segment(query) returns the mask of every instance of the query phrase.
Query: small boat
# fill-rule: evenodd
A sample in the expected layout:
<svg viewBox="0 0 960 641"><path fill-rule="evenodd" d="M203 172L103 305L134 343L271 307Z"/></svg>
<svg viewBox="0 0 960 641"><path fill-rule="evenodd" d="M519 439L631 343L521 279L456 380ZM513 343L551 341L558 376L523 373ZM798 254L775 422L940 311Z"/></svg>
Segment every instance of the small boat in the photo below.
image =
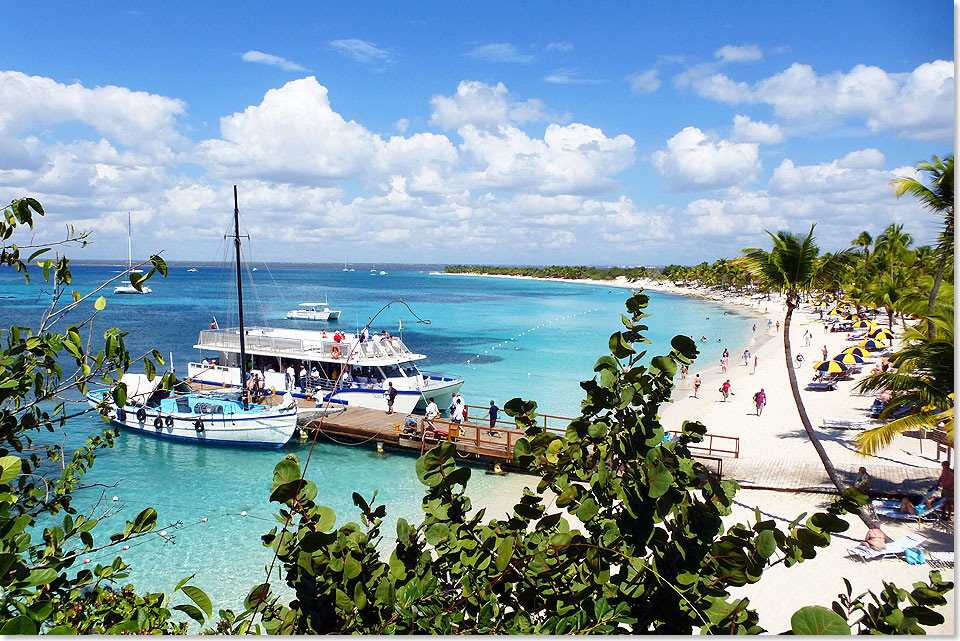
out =
<svg viewBox="0 0 960 641"><path fill-rule="evenodd" d="M195 268L190 268L186 271L189 273L190 272L195 272L199 271Z"/></svg>
<svg viewBox="0 0 960 641"><path fill-rule="evenodd" d="M145 285L141 285L140 290L128 283L128 284L119 285L114 288L114 294L147 294L151 292L151 289ZM134 270L132 264L131 226L131 217L128 211L128 273L139 273L140 270Z"/></svg>
<svg viewBox="0 0 960 641"><path fill-rule="evenodd" d="M286 315L286 319L299 320L324 321L338 320L341 310L330 310L327 302L319 303L309 303L300 303L298 309L288 311Z"/></svg>
<svg viewBox="0 0 960 641"><path fill-rule="evenodd" d="M385 271L381 270L380 272L379 270L379 275L385 275L388 273Z"/></svg>
<svg viewBox="0 0 960 641"><path fill-rule="evenodd" d="M346 272L351 271L347 269L347 264L345 261L344 266L344 267L342 271Z"/></svg>
<svg viewBox="0 0 960 641"><path fill-rule="evenodd" d="M159 389L160 377L150 381L145 375L125 374L122 380L127 389L127 399L121 407L112 401L109 389L91 391L86 396L88 403L99 410L104 419L133 430L165 438L208 444L224 444L280 447L289 441L297 428L298 404L291 394L283 394L277 406L251 402L247 391L248 372L244 336L242 283L239 276L240 255L239 213L235 186L235 242L238 273L239 345L237 350L242 367L235 367L230 375L232 386L220 385L221 389L209 391L196 391L184 382L172 391Z"/></svg>

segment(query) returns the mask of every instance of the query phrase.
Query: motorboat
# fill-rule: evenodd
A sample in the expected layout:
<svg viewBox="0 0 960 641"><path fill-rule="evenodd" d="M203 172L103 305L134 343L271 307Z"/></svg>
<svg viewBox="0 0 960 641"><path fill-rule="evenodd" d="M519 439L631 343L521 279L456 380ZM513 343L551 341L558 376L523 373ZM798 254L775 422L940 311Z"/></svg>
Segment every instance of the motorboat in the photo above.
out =
<svg viewBox="0 0 960 641"><path fill-rule="evenodd" d="M425 359L426 355L412 352L400 338L376 335L366 340L352 333L265 327L249 327L241 332L240 328L201 330L195 349L210 356L188 364L188 381L220 387L238 387L241 380L240 357L241 335L246 353L253 362L252 371L258 374L266 390L279 395L290 391L295 397L316 399L318 404L327 403L386 410L386 394L390 383L397 391L394 412L406 413L424 409L431 398L441 407L447 407L464 383L462 379L421 372L415 362Z"/></svg>
<svg viewBox="0 0 960 641"><path fill-rule="evenodd" d="M191 385L180 383L173 391L160 388L158 376L150 380L144 375L125 374L121 380L126 390L126 398L121 406L116 405L109 389L93 390L86 395L88 403L99 410L104 419L138 432L147 433L160 437L202 443L282 447L292 437L297 427L298 407L296 399L290 394L263 396L270 401L279 400L277 404L252 402L247 383L249 371L244 368L234 368L236 385L231 389L196 391ZM240 277L240 249L239 216L236 187L234 187L235 205L235 235L239 318L237 355L241 364L248 363L243 338L246 333L244 326L242 284Z"/></svg>
<svg viewBox="0 0 960 641"><path fill-rule="evenodd" d="M152 290L144 284L138 289L128 282L127 284L118 285L114 289L114 294L148 294ZM128 211L128 264L127 273L139 273L139 270L135 270L132 265L131 216Z"/></svg>
<svg viewBox="0 0 960 641"><path fill-rule="evenodd" d="M326 302L320 303L311 303L300 303L297 309L288 311L286 315L286 319L299 320L322 321L333 321L339 318L341 310L331 310Z"/></svg>
<svg viewBox="0 0 960 641"><path fill-rule="evenodd" d="M189 268L187 271L189 273L196 272L199 271L195 268Z"/></svg>

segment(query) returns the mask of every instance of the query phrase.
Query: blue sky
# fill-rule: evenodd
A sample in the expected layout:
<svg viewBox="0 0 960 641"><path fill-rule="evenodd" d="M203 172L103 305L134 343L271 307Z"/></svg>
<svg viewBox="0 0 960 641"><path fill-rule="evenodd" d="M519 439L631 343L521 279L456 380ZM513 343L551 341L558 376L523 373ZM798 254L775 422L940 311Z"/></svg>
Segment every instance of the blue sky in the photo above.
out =
<svg viewBox="0 0 960 641"><path fill-rule="evenodd" d="M915 162L952 153L954 132L953 5L944 2L458 3L171 2L28 3L0 0L0 14L11 35L0 58L0 192L5 201L28 194L39 198L49 213L36 238L56 241L67 223L94 232L84 258L122 258L126 250L126 212L133 214L136 254L162 250L169 260L206 259L218 250L232 213L232 184L239 184L243 220L262 259L280 261L619 264L692 263L737 255L743 247L765 246L764 229L806 231L813 222L825 250L846 246L862 229L878 235L887 224L901 223L920 242L930 242L937 222L911 201L893 199L889 180L912 174Z"/></svg>

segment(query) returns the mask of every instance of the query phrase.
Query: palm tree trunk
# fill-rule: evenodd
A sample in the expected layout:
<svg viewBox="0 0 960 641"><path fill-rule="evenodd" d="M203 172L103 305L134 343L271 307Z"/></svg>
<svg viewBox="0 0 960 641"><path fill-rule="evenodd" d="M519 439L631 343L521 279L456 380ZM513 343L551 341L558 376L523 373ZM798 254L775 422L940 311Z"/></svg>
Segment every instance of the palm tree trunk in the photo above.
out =
<svg viewBox="0 0 960 641"><path fill-rule="evenodd" d="M825 451L819 438L813 427L801 398L796 373L794 368L790 338L790 328L793 311L796 305L793 301L792 297L788 295L787 300L787 310L784 322L784 348L786 367L792 392L804 430L817 453L827 474L839 493L843 494L846 488L830 458ZM857 514L868 528L880 527L878 523L871 516L866 506L862 506Z"/></svg>
<svg viewBox="0 0 960 641"><path fill-rule="evenodd" d="M933 286L930 294L928 306L928 316L932 316L934 312L937 295L941 285L947 258L946 252L941 257L935 277ZM935 325L932 319L928 319L928 338L931 340L935 339L936 332Z"/></svg>

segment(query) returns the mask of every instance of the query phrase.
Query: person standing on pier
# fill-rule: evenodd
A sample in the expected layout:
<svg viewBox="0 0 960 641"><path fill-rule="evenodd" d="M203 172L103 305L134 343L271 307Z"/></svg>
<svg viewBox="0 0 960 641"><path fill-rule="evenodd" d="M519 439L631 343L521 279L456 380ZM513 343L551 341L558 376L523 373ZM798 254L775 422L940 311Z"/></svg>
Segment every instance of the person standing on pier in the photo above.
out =
<svg viewBox="0 0 960 641"><path fill-rule="evenodd" d="M488 412L489 420L489 428L488 435L493 436L499 436L498 432L496 432L496 427L499 411L499 407L495 404L494 400L490 400L490 407Z"/></svg>
<svg viewBox="0 0 960 641"><path fill-rule="evenodd" d="M426 424L425 429L435 430L433 421L439 413L439 409L433 398L431 397L425 411L425 418Z"/></svg>
<svg viewBox="0 0 960 641"><path fill-rule="evenodd" d="M395 399L397 395L397 389L393 386L392 382L388 382L388 388L386 392L387 401L387 405L388 409L387 414L393 414L394 410L393 408Z"/></svg>

